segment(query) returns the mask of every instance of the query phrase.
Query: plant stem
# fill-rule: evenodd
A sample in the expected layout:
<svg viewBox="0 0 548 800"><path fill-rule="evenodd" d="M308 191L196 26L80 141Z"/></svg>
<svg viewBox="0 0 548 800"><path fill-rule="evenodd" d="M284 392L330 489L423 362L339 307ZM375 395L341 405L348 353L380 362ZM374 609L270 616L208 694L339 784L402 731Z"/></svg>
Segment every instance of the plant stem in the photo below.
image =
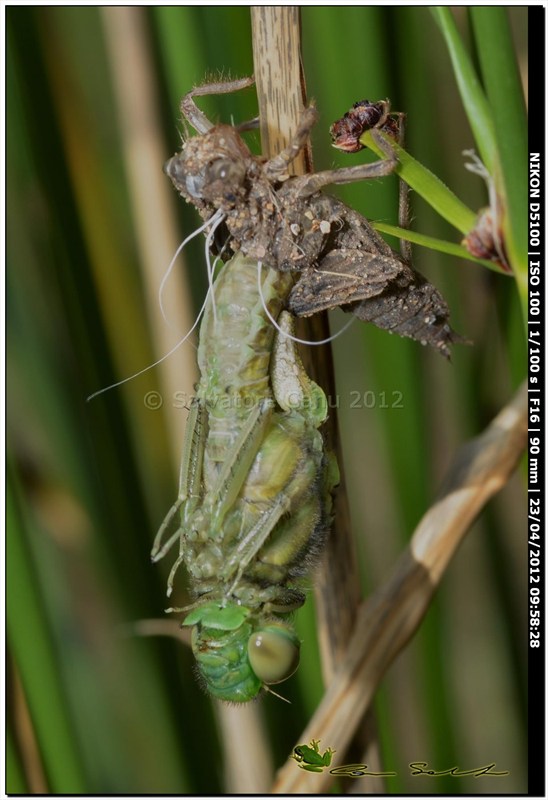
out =
<svg viewBox="0 0 548 800"><path fill-rule="evenodd" d="M445 219L462 233L467 234L476 225L476 214L465 205L441 180L383 132L380 133L395 152L398 162L395 173L420 195ZM385 157L385 155L372 136L370 131L366 131L360 138L360 142L381 157Z"/></svg>
<svg viewBox="0 0 548 800"><path fill-rule="evenodd" d="M289 143L291 133L296 129L305 99L304 80L300 67L300 19L297 7L251 7L255 72L261 117L261 134L265 131L266 138L262 140L263 154L269 158ZM328 686L336 666L343 657L352 630L360 595L360 590L354 544L350 535L348 504L344 489L344 481L341 475L341 485L337 491L334 526L321 567L316 574L316 600L324 682ZM304 349L302 354L305 367L328 395L335 396L334 377L331 350L329 346ZM331 409L326 426L328 444L336 451L340 468L343 460L339 451L335 409ZM309 338L316 339L326 338L329 334L326 314L312 317ZM305 159L293 164L298 172L304 172ZM275 142L276 150L271 149Z"/></svg>
<svg viewBox="0 0 548 800"><path fill-rule="evenodd" d="M343 750L362 714L372 701L376 690L388 666L411 639L431 604L435 591L458 548L476 517L488 500L504 486L520 462L527 440L527 386L523 384L511 400L480 435L464 444L456 453L439 496L420 521L407 548L403 551L390 576L362 605L345 660L303 735L303 742L314 736L328 742L336 742ZM279 771L274 791L280 794L326 793L334 777L327 771L320 775L295 770L293 762L289 762Z"/></svg>
<svg viewBox="0 0 548 800"><path fill-rule="evenodd" d="M506 9L497 7L479 7L470 9L484 82L493 117L498 154L501 171L500 177L506 214L502 223L509 259L516 278L525 321L527 316L527 133L526 110L522 87L513 47Z"/></svg>
<svg viewBox="0 0 548 800"><path fill-rule="evenodd" d="M433 13L445 39L464 107L482 160L490 174L494 175L496 167L496 141L493 121L488 102L470 58L459 35L451 10L447 7L435 7Z"/></svg>

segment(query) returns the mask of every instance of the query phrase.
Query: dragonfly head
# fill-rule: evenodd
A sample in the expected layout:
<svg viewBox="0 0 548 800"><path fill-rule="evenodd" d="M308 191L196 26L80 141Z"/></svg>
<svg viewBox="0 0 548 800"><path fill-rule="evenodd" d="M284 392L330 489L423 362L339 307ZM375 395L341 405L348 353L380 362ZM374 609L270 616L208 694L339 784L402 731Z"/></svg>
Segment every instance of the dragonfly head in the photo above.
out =
<svg viewBox="0 0 548 800"><path fill-rule="evenodd" d="M220 609L216 604L209 604L194 610L182 624L195 624L192 634L192 646L200 675L206 688L213 696L228 702L246 702L256 697L264 686L282 682L292 675L298 667L300 642L289 624L274 620L265 620L261 623L255 620L252 611L241 606L229 606Z"/></svg>
<svg viewBox="0 0 548 800"><path fill-rule="evenodd" d="M205 134L188 139L180 153L174 156L165 164L164 171L169 176L178 192L187 200L200 208L208 206L225 209L234 205L238 199L243 199L248 168L253 168L254 162L251 153L235 129L227 125L217 125Z"/></svg>

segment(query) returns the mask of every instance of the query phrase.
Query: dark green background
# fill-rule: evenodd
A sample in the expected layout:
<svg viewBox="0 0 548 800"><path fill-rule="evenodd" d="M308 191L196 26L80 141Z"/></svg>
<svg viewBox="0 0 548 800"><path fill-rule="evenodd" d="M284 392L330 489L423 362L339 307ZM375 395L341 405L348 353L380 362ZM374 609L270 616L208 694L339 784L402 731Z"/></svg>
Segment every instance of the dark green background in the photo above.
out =
<svg viewBox="0 0 548 800"><path fill-rule="evenodd" d="M161 357L152 342L151 300L138 241L139 220L133 214L112 72L113 50L106 47L104 8L7 8L8 263L8 611L9 683L8 790L60 793L213 793L225 791L222 744L211 705L194 678L189 650L174 639L126 637L128 622L163 616L165 568L151 567L148 555L153 536L176 491L175 444L169 418L144 406L146 392L161 390L157 369L86 404L86 396ZM455 347L452 363L413 343L357 323L334 344L340 424L352 519L366 593L380 584L433 498L457 445L482 430L524 377L523 327L513 281L475 265L415 248L415 263L442 291L451 308L453 326L474 344ZM377 703L384 768L400 774L388 784L388 791L418 793L502 793L526 791L524 513L523 475L517 475L477 520L456 557L418 634L386 675ZM393 108L408 112L408 150L435 172L474 210L488 202L482 181L464 170L462 150L474 146L441 36L427 8L343 8L303 8L303 56L309 96L316 99L321 118L313 137L315 168L358 163L365 154L346 157L330 148L328 126L356 100L390 98ZM136 10L144 25L139 50L158 99L162 160L179 148L178 100L192 85L218 69L235 77L252 73L251 28L247 7L156 8ZM275 768L285 761L322 695L311 602L299 616L304 662L287 689L291 707L267 697L260 703ZM340 195L371 218L397 223L396 181L392 178L339 190ZM508 778L422 779L407 777L409 761L427 761L433 769L474 768L495 761ZM253 90L234 96L209 98L200 105L212 116L228 122L249 118L255 111ZM204 293L203 244L190 246L183 286L197 312ZM418 198L413 198L414 228L456 242L459 236ZM509 10L518 60L526 59L526 8ZM181 236L195 227L198 216L169 192ZM464 37L470 39L465 9L456 10ZM192 385L192 377L181 375L182 386ZM169 367L177 375L179 353ZM131 91L141 91L137 72ZM346 321L337 313L333 328Z"/></svg>

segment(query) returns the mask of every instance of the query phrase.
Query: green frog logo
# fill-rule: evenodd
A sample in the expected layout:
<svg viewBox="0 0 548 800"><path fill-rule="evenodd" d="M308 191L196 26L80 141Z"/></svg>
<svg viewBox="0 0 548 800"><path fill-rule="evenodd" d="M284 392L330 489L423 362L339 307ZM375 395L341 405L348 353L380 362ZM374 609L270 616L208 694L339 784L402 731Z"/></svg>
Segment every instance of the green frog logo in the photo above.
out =
<svg viewBox="0 0 548 800"><path fill-rule="evenodd" d="M312 740L309 746L305 745L299 745L295 747L291 756L298 764L299 768L312 772L322 773L325 767L330 766L333 755L336 751L328 747L322 756L319 750L319 744L321 740Z"/></svg>

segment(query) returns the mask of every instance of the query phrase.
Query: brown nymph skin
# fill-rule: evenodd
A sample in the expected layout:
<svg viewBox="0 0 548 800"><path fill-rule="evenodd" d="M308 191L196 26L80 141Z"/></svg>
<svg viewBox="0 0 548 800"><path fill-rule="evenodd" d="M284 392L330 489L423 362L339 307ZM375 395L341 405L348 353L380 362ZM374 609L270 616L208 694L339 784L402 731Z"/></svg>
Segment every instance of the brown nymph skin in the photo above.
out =
<svg viewBox="0 0 548 800"><path fill-rule="evenodd" d="M229 236L228 247L235 252L239 250L273 269L296 271L296 284L289 297L288 309L297 316L305 316L338 306L379 327L433 346L448 358L450 344L461 339L448 325L449 310L439 292L377 234L365 218L336 199L319 191L326 185L346 183L390 174L398 163L391 149L380 136L378 141L387 158L378 162L295 177L288 175L288 166L306 143L318 115L313 105L303 111L299 127L289 146L281 153L269 160L254 156L234 127L222 124L208 127L201 118L196 124L203 133L187 140L180 152L167 162L165 169L179 193L207 219L220 209ZM193 119L187 110L193 105L188 95L182 103L191 123Z"/></svg>

